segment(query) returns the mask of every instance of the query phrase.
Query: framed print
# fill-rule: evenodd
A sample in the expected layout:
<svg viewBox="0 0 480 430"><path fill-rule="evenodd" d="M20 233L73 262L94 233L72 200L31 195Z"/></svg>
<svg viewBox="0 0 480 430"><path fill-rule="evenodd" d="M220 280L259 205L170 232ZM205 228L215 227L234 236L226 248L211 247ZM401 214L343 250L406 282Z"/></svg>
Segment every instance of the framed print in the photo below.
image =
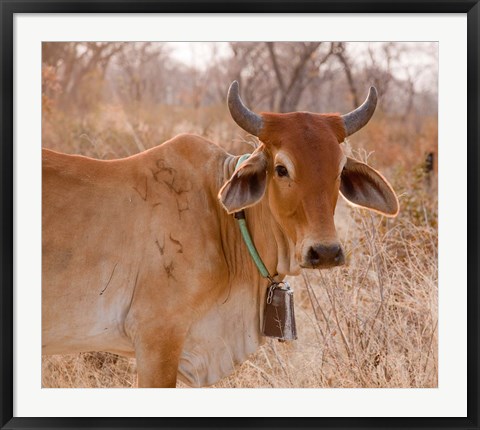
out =
<svg viewBox="0 0 480 430"><path fill-rule="evenodd" d="M31 2L3 1L2 6L2 310L2 428L44 427L87 428L173 427L478 428L478 148L478 2L260 2Z"/></svg>

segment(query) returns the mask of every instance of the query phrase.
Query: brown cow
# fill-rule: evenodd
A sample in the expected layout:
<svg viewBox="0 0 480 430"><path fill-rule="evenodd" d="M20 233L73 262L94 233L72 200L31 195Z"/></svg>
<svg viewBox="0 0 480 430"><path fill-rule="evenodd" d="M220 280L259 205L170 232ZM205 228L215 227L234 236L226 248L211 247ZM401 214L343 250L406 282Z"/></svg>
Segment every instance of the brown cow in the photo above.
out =
<svg viewBox="0 0 480 430"><path fill-rule="evenodd" d="M297 275L302 268L324 268L342 264L345 258L336 235L333 216L339 192L352 203L391 216L398 213L398 201L388 182L375 170L344 155L339 143L366 124L375 110L376 92L372 87L365 104L345 116L301 112L282 114L264 113L258 116L244 106L238 94L238 85L235 81L229 89L228 104L233 118L243 129L259 137L262 144L236 169L238 159L202 137L188 134L179 135L157 147L124 159L104 161L43 150L42 258L42 349L45 354L60 354L87 351L107 351L137 358L138 385L142 387L175 387L178 376L192 386L210 385L227 375L261 344L260 323L267 284L253 264L231 213L244 208L251 235L269 271L280 280L286 275Z"/></svg>

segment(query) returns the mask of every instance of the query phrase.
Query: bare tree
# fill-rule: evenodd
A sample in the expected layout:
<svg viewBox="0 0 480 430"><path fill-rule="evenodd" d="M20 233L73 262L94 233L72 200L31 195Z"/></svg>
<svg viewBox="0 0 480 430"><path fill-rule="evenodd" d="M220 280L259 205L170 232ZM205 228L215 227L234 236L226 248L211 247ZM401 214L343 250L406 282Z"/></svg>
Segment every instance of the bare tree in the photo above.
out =
<svg viewBox="0 0 480 430"><path fill-rule="evenodd" d="M299 104L305 89L322 73L322 68L330 59L332 52L332 44L319 42L290 43L270 42L261 43L247 42L236 42L231 44L233 54L229 77L239 81L242 88L242 96L248 104L254 108L258 106L263 106L273 111L287 112L296 110Z"/></svg>
<svg viewBox="0 0 480 430"><path fill-rule="evenodd" d="M155 42L137 42L129 43L116 57L112 64L113 69L110 74L113 87L124 103L146 104L145 105L167 102L169 90L171 83L169 78L173 70L177 71L177 66L170 57L170 50L167 44Z"/></svg>
<svg viewBox="0 0 480 430"><path fill-rule="evenodd" d="M290 45L291 50L283 50L283 56L276 50L274 42L266 42L267 47L280 93L280 96L275 110L283 112L294 111L297 107L303 92L314 77L318 76L320 67L327 61L332 53L332 44L327 52L320 56L315 55L323 42L307 42ZM297 55L292 55L292 50Z"/></svg>
<svg viewBox="0 0 480 430"><path fill-rule="evenodd" d="M346 49L346 43L344 42L333 43L333 54L337 57L341 64L343 68L347 81L351 95L353 108L359 106L359 99L355 82L352 69L352 62L348 56Z"/></svg>
<svg viewBox="0 0 480 430"><path fill-rule="evenodd" d="M126 46L122 43L100 42L49 42L43 44L43 62L48 65L56 68L59 81L62 87L61 104L75 104L80 108L87 99L99 95L91 93L92 88L88 88L85 84L88 79L91 81L100 82L104 79L108 65L112 58Z"/></svg>

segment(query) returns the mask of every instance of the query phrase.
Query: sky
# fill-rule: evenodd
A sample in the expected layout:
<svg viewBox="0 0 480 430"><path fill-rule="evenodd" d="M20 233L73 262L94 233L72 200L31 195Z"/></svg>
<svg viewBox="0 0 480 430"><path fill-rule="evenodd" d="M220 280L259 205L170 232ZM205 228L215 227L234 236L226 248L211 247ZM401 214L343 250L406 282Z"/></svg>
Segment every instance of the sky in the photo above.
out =
<svg viewBox="0 0 480 430"><path fill-rule="evenodd" d="M169 42L173 48L172 56L182 62L190 66L193 66L201 69L205 67L212 58L212 55L219 56L226 56L230 54L230 50L228 42ZM215 53L212 52L212 46L215 45Z"/></svg>

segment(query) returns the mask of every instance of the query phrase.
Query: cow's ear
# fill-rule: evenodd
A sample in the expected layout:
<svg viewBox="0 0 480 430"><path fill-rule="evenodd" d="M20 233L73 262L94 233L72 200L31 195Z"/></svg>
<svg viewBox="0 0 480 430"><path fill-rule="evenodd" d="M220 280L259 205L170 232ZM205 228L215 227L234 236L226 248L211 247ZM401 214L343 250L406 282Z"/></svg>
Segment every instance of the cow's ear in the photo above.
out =
<svg viewBox="0 0 480 430"><path fill-rule="evenodd" d="M392 217L397 216L399 209L399 205L397 197L391 186L385 178L378 172L364 163L355 160L351 158L347 157L347 161L341 175L341 180L340 191L343 197L348 201L354 204L380 213L387 216Z"/></svg>
<svg viewBox="0 0 480 430"><path fill-rule="evenodd" d="M218 197L220 201L229 214L233 213L254 205L261 200L265 192L267 179L267 160L265 154L260 151L256 151L236 169L232 176L223 186L219 192Z"/></svg>

